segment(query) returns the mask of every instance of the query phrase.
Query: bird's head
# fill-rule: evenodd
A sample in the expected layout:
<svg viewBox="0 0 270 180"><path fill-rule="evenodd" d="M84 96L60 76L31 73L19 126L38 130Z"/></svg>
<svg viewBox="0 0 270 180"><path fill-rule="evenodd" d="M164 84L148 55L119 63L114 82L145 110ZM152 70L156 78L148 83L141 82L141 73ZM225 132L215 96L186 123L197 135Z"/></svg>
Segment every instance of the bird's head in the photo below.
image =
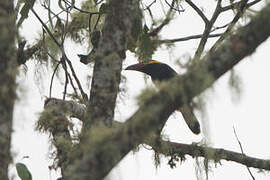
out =
<svg viewBox="0 0 270 180"><path fill-rule="evenodd" d="M176 74L176 73L171 67L164 63L158 61L152 60L150 62L146 63L142 62L128 66L125 70L132 70L142 72L151 76L152 80L163 81L163 80L167 80L175 76Z"/></svg>

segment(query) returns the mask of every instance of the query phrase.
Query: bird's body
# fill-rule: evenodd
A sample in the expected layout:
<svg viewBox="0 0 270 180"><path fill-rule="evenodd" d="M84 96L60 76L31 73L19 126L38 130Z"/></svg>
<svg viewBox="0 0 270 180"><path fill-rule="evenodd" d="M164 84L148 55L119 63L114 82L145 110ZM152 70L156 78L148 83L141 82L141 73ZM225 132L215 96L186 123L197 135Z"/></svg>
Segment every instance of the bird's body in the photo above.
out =
<svg viewBox="0 0 270 180"><path fill-rule="evenodd" d="M157 85L156 81L157 82L163 82L168 80L172 78L177 75L176 71L166 64L162 63L158 61L153 61L153 60L148 63L138 63L127 67L126 70L133 70L137 71L142 72L150 76L155 85ZM187 104L186 104L179 109L181 112L183 116L186 123L193 133L198 134L200 133L200 125L192 110L192 108Z"/></svg>

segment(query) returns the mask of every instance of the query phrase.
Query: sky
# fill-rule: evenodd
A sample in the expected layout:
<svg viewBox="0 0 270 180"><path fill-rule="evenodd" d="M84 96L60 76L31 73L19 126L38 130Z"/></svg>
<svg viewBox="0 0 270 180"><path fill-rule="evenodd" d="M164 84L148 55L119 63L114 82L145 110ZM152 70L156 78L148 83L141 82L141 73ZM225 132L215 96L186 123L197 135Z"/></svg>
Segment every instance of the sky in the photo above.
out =
<svg viewBox="0 0 270 180"><path fill-rule="evenodd" d="M267 58L270 47L269 39L259 47L255 53L238 64L234 69L234 73L239 76L241 87L241 92L239 97L228 84L230 73L226 73L212 87L200 95L205 99L204 112L197 110L195 113L198 117L203 127L203 134L198 136L192 134L185 124L180 113L172 114L163 130L164 136L170 140L176 142L187 143L207 141L211 147L222 148L233 151L240 152L239 145L233 132L233 127L235 127L238 137L242 144L244 151L247 155L259 158L269 159L270 145L265 139L269 136L269 121L270 117L268 109L270 96L269 72L270 63ZM48 167L52 162L48 156L51 149L48 135L33 131L40 112L42 112L45 96L48 96L49 83L52 72L45 68L36 68L35 61L31 60L26 64L28 70L25 75L22 71L17 81L19 85L19 98L16 103L14 113L14 132L12 138L12 151L14 155L14 163L10 168L10 176L17 180L14 164L20 162L25 163L31 172L34 180L55 180L59 175L59 171L49 171ZM141 146L139 151L129 153L108 176L107 179L120 180L124 179L135 180L154 179L158 180L165 179L196 179L196 161L188 156L186 161L178 164L174 170L167 165L168 159L161 157L161 164L157 169L154 165L153 152ZM138 72L124 71L121 73L127 77L127 93L125 102L120 100L117 106L115 119L123 121L132 115L138 109L136 98L145 87L153 87L150 78L145 79L143 75ZM191 9L186 11L169 26L165 28L162 36L168 38L183 37L189 35L201 33L203 23ZM181 68L177 65L176 60L183 61L188 56L193 54L198 44L197 40L178 42L172 52L163 47L153 54L153 59L167 63L177 71L182 74ZM245 166L233 162L221 161L222 165L211 164L211 170L208 178L212 180L239 179L251 179ZM72 60L75 70L78 74L84 87L88 86L87 75L90 75L89 67L79 63L76 54L85 53L87 50L68 42L66 48L69 56ZM36 37L41 26L33 16L23 24L22 34L26 36L30 43ZM62 79L53 86L53 96L61 98L64 79ZM260 172L256 169L250 168L256 179L265 180L270 178L269 172ZM123 66L125 67L136 62L136 58L129 52ZM220 23L224 24L233 16L229 14L221 18ZM212 10L213 4L205 2L204 6ZM21 160L27 155L31 158ZM156 10L156 14L161 13Z"/></svg>

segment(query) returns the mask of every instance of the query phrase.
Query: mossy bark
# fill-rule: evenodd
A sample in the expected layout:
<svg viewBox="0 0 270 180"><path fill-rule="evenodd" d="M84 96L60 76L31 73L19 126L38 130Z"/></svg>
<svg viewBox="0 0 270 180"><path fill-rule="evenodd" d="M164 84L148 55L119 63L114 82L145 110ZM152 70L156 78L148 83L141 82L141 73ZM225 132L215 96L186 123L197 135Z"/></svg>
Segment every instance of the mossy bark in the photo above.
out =
<svg viewBox="0 0 270 180"><path fill-rule="evenodd" d="M15 80L16 72L16 56L14 44L14 40L16 29L15 23L15 19L13 5L13 1L9 0L2 0L0 4L0 150L0 180L8 179L8 168L9 164L12 160L10 151L11 143L12 124L14 103L16 96L16 84Z"/></svg>

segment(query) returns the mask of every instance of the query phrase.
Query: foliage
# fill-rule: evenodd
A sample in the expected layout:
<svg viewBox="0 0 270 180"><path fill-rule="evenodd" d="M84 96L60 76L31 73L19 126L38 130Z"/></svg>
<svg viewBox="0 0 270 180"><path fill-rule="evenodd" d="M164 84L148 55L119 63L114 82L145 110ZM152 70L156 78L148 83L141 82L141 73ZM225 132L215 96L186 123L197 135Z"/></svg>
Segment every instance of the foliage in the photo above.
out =
<svg viewBox="0 0 270 180"><path fill-rule="evenodd" d="M20 180L32 180L32 177L31 173L28 169L26 165L22 163L16 163L16 168L18 176L22 179Z"/></svg>

